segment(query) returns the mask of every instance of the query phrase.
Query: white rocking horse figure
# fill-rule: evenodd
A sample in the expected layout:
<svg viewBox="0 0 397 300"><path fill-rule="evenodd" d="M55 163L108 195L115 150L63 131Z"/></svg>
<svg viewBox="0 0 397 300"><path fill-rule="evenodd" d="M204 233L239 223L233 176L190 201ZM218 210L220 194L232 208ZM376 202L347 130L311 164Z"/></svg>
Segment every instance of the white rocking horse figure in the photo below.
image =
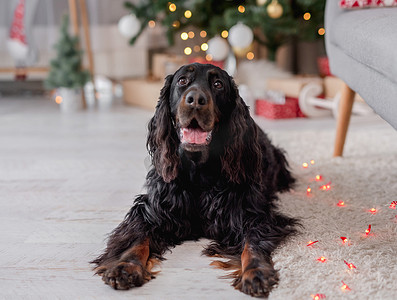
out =
<svg viewBox="0 0 397 300"><path fill-rule="evenodd" d="M340 92L336 94L334 98L329 98L327 99L318 97L323 93L323 89L321 85L314 83L310 83L303 87L300 93L299 98L299 106L302 112L308 117L323 117L331 115L335 118L337 118L340 99ZM353 113L359 115L368 115L373 113L372 109L368 105L356 101L353 106Z"/></svg>

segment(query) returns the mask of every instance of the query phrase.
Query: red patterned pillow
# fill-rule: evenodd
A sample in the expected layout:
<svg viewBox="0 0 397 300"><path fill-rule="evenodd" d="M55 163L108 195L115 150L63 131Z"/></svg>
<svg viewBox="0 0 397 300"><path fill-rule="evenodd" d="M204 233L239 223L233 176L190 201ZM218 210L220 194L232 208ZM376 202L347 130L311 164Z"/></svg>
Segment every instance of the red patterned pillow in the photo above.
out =
<svg viewBox="0 0 397 300"><path fill-rule="evenodd" d="M341 8L357 8L376 7L386 7L397 6L397 0L341 0L339 4Z"/></svg>

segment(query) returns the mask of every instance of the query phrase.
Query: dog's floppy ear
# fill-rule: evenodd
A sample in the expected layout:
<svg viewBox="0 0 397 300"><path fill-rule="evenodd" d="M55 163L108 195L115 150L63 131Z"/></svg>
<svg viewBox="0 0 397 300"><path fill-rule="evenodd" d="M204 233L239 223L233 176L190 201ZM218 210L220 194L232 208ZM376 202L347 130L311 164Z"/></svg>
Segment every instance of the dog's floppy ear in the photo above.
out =
<svg viewBox="0 0 397 300"><path fill-rule="evenodd" d="M159 99L154 116L149 122L148 129L147 148L152 158L152 162L159 175L161 175L165 182L170 182L176 178L180 161L178 154L178 150L179 140L175 128L174 128L170 105L170 100L171 84L173 79L173 75L167 75L164 86L161 90Z"/></svg>
<svg viewBox="0 0 397 300"><path fill-rule="evenodd" d="M224 153L222 160L222 170L231 182L238 183L252 181L261 182L262 172L262 154L259 142L259 134L258 129L250 115L248 106L244 102L240 96L238 89L232 78L230 78L232 86L232 97L235 97L235 106L231 112L230 118L227 125L228 131Z"/></svg>

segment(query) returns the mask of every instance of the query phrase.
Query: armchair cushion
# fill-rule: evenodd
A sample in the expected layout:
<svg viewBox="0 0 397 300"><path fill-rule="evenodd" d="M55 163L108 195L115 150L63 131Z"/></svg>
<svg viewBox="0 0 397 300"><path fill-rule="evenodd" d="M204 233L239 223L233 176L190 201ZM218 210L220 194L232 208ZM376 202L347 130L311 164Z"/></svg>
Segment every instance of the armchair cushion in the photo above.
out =
<svg viewBox="0 0 397 300"><path fill-rule="evenodd" d="M355 91L361 95L364 99L376 112L397 129L397 57L396 53L397 45L397 7L372 9L348 10L342 9L335 0L327 0L325 20L326 36L326 47L329 58L331 72L342 79Z"/></svg>
<svg viewBox="0 0 397 300"><path fill-rule="evenodd" d="M343 50L345 54L384 75L397 84L397 57L396 53L397 45L397 9L379 9L377 10L365 10L342 14L334 22L332 31L328 32L331 35L330 40L335 46Z"/></svg>

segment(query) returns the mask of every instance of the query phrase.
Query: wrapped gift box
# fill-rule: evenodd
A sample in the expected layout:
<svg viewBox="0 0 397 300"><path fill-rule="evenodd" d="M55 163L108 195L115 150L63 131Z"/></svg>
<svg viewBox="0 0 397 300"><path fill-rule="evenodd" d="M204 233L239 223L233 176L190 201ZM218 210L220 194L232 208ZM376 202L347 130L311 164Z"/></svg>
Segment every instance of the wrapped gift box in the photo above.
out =
<svg viewBox="0 0 397 300"><path fill-rule="evenodd" d="M300 111L297 98L286 97L285 104L277 104L273 102L264 99L260 99L256 100L255 105L255 111L256 115L264 117L270 119L282 119L302 117L303 115Z"/></svg>
<svg viewBox="0 0 397 300"><path fill-rule="evenodd" d="M160 53L156 53L158 54L154 54L153 58L152 67L152 74L154 78L159 80L163 80L167 75L172 74L183 65L187 63L187 59L183 56L170 54Z"/></svg>
<svg viewBox="0 0 397 300"><path fill-rule="evenodd" d="M322 78L316 77L312 77L296 76L289 78L271 78L267 79L266 84L266 89L275 91L282 92L285 96L295 98L299 98L300 92L305 85L311 83L317 83L321 85L323 84Z"/></svg>
<svg viewBox="0 0 397 300"><path fill-rule="evenodd" d="M329 61L328 57L324 56L322 57L318 57L317 59L317 63L320 76L324 77L326 76L330 76L332 75L330 71L329 62Z"/></svg>
<svg viewBox="0 0 397 300"><path fill-rule="evenodd" d="M324 89L325 97L328 98L334 98L342 89L343 85L343 81L337 77L331 76L326 76L323 81L324 81ZM364 102L364 101L358 93L356 93L355 97L355 101Z"/></svg>
<svg viewBox="0 0 397 300"><path fill-rule="evenodd" d="M224 68L224 62L222 61L207 61L205 58L201 57L194 57L190 59L189 58L189 63L196 63L207 64L211 64L218 67L222 69Z"/></svg>
<svg viewBox="0 0 397 300"><path fill-rule="evenodd" d="M122 81L123 93L123 99L126 104L133 105L148 109L154 111L158 101L160 95L160 91L164 84L163 80L153 81L155 80L139 79L128 79Z"/></svg>

